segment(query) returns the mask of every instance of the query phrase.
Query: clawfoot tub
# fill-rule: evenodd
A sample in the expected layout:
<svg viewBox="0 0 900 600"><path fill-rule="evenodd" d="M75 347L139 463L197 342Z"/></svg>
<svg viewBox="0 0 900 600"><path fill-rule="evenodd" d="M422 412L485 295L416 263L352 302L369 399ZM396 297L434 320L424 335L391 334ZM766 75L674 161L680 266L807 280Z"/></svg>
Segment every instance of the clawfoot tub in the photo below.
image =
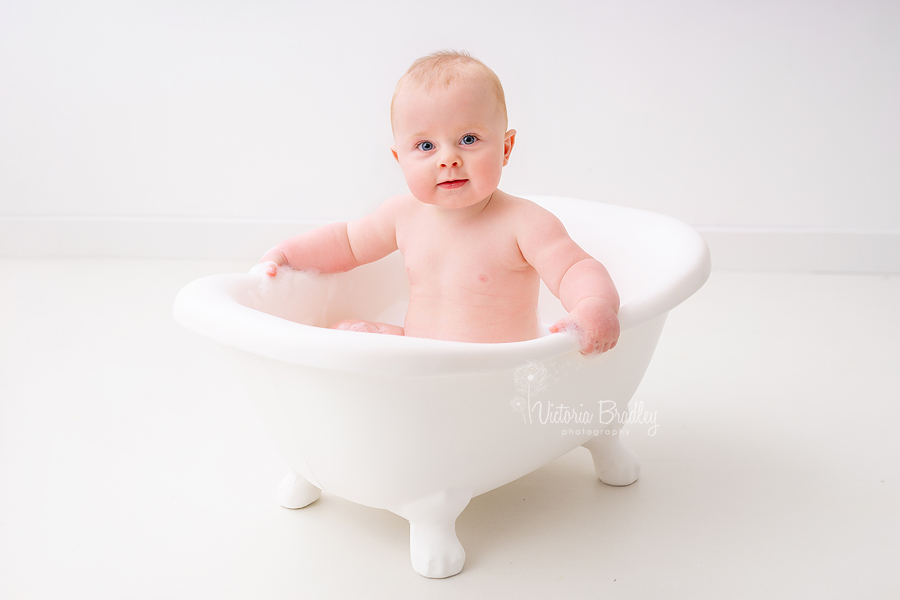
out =
<svg viewBox="0 0 900 600"><path fill-rule="evenodd" d="M616 348L600 356L582 357L573 334L555 334L520 343L476 344L340 331L325 327L348 318L402 324L409 289L401 256L396 254L348 273L316 276L292 271L268 280L253 274L216 275L188 283L175 298L174 315L180 325L223 344L272 438L291 470L278 489L278 501L287 508L300 508L315 501L322 490L364 505L387 509L409 520L411 563L421 576L441 578L459 573L466 555L455 533L455 520L473 497L517 479L582 445L590 451L599 480L614 486L628 485L639 477L639 461L618 436L632 399L654 351L668 312L703 286L711 268L707 246L696 232L679 221L652 213L581 200L543 197L532 199L558 215L575 241L607 267L621 294L621 336ZM559 301L542 286L540 301L541 321L549 325L565 314Z"/></svg>

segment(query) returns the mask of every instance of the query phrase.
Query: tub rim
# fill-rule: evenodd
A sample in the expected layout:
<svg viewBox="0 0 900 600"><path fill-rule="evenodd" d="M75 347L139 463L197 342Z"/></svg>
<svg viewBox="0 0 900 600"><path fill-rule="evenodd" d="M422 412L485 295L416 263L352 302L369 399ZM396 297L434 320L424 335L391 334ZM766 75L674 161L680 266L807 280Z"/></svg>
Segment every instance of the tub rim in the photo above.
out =
<svg viewBox="0 0 900 600"><path fill-rule="evenodd" d="M568 332L547 335L528 341L496 343L473 343L398 336L364 334L317 327L293 322L245 306L237 299L249 289L258 285L260 276L252 274L222 274L200 278L185 285L176 296L172 314L178 323L188 329L222 344L273 360L316 368L405 377L451 375L509 370L532 361L550 360L568 354L580 356L576 335ZM688 225L673 218L657 213L592 201L552 196L527 196L542 205L564 203L590 209L626 213L632 218L639 217L673 229L684 242L682 270L670 274L664 292L625 301L618 311L622 333L667 312L695 293L707 280L711 267L709 251L704 239ZM603 355L580 358L587 361L603 361L613 350Z"/></svg>

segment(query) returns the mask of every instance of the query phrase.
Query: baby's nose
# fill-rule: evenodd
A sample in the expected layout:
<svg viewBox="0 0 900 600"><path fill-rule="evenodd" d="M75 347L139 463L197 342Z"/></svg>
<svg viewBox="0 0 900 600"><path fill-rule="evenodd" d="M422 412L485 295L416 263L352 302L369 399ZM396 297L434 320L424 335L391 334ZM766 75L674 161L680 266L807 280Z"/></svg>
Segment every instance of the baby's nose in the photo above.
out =
<svg viewBox="0 0 900 600"><path fill-rule="evenodd" d="M461 164L461 162L458 155L450 153L448 153L440 157L440 167L459 167Z"/></svg>

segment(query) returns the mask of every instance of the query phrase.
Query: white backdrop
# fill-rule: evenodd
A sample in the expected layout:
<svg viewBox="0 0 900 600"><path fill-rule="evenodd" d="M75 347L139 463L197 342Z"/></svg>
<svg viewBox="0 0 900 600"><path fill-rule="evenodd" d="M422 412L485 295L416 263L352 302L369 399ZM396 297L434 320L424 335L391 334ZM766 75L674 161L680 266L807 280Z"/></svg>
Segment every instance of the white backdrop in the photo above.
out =
<svg viewBox="0 0 900 600"><path fill-rule="evenodd" d="M663 212L689 222L707 235L720 266L800 267L900 271L900 100L900 2L802 0L722 2L696 0L507 2L487 0L457 1L323 2L276 0L85 0L80 2L0 0L0 255L87 254L203 255L202 246L226 243L248 219L348 218L371 209L388 196L406 190L390 152L389 102L394 85L413 58L440 48L467 49L492 67L504 83L517 144L501 185L509 193L577 196ZM138 251L112 233L124 228L151 237ZM187 243L195 224L225 224L195 244Z"/></svg>

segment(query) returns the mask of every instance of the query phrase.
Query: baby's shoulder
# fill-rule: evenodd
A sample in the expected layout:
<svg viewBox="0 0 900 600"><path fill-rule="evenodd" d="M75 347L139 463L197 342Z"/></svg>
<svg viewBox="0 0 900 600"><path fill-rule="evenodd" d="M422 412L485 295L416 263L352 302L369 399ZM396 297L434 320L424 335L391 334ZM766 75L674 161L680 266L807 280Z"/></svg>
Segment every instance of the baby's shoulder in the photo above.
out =
<svg viewBox="0 0 900 600"><path fill-rule="evenodd" d="M507 217L514 219L515 223L527 227L552 225L556 225L560 221L551 212L533 201L504 193L501 199L501 209Z"/></svg>
<svg viewBox="0 0 900 600"><path fill-rule="evenodd" d="M414 212L418 207L419 202L411 195L397 195L389 198L382 202L380 206L371 214L376 219L393 222L395 223Z"/></svg>
<svg viewBox="0 0 900 600"><path fill-rule="evenodd" d="M378 210L392 211L407 210L412 207L414 207L417 202L411 194L407 194L403 195L399 195L390 197L383 201Z"/></svg>

